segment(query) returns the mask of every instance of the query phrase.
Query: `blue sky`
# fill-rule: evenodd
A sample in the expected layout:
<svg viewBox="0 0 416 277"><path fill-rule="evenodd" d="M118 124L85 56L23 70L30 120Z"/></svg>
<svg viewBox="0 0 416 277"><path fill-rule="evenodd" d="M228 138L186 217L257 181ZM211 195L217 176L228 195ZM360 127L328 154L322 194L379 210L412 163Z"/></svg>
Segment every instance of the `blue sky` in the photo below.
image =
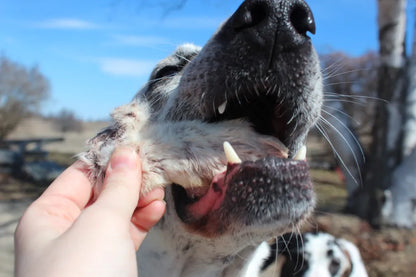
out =
<svg viewBox="0 0 416 277"><path fill-rule="evenodd" d="M189 42L202 45L208 40L219 24L235 11L242 1L238 0L190 0L182 9L173 11L165 16L165 9L158 3L163 2L170 4L175 0L149 0L150 5L143 5L143 0L59 0L0 0L0 53L17 62L29 66L38 65L41 71L51 82L51 99L42 107L45 114L56 112L63 108L71 109L79 116L86 120L107 118L112 109L129 101L135 93L146 81L155 63L173 51L178 44ZM314 13L317 24L317 34L312 37L318 52L343 51L350 55L357 56L371 50L377 50L376 0L308 0ZM413 26L414 1L410 0L413 5L408 7L409 19L409 26Z"/></svg>

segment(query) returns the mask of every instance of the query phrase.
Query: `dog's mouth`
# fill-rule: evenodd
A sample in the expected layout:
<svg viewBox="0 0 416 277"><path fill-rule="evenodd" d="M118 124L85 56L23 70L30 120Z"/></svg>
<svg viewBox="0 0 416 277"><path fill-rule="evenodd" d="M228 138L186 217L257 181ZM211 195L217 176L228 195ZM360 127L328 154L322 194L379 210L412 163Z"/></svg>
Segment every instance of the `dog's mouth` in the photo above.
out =
<svg viewBox="0 0 416 277"><path fill-rule="evenodd" d="M286 149L284 149L291 158L299 151L294 145L299 120L296 119L299 115L295 110L282 104L285 100L277 97L275 93L271 93L269 88L273 85L266 86L263 84L264 87L254 87L250 92L246 93L243 99L235 99L236 97L226 100L219 105L214 113L210 117L209 122L216 122L233 119L243 119L249 122L250 124L259 134L273 137L275 139L279 140ZM260 89L262 92L258 92Z"/></svg>
<svg viewBox="0 0 416 277"><path fill-rule="evenodd" d="M248 194L258 189L257 186L268 185L272 186L285 183L278 191L289 190L288 184L298 183L299 186L311 187L308 177L308 169L306 161L306 146L302 147L294 159L288 159L285 151L283 151L277 156L269 156L253 161L242 161L230 143L224 142L224 151L227 158L227 169L214 177L209 187L190 189L186 190L186 195L188 199L188 208L194 219L200 218L206 215L210 212L217 210L221 207L227 192L228 187L256 186L249 189ZM232 202L237 202L237 197L239 192L235 191L237 194L231 197ZM260 192L265 190L260 188Z"/></svg>
<svg viewBox="0 0 416 277"><path fill-rule="evenodd" d="M292 151L285 146L290 143L290 135L292 135L297 124L292 124L281 109L277 107L266 97L256 100L255 104L247 105L240 103L225 102L217 107L216 112L210 121L215 122L238 118L244 118L259 135L270 137L278 148L273 154L267 153L257 153L260 159L242 161L229 142L224 142L224 150L227 161L226 170L214 176L209 186L191 189L185 189L178 185L172 186L176 209L180 218L193 230L206 236L213 236L228 231L226 224L239 222L242 226L272 224L281 220L290 219L293 223L303 218L313 205L314 195L309 175L306 159L306 145ZM301 210L294 206L301 202L311 205L303 205ZM291 211L291 209L298 210L298 212ZM285 129L281 130L284 124Z"/></svg>

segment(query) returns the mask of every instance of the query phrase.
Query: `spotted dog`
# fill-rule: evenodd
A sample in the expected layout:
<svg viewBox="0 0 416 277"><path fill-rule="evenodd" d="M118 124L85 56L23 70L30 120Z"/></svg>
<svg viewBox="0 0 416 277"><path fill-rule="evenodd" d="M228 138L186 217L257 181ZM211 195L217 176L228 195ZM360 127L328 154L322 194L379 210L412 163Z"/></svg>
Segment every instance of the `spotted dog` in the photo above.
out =
<svg viewBox="0 0 416 277"><path fill-rule="evenodd" d="M153 71L148 82L130 103L115 110L113 114L113 124L90 141L89 150L79 156L91 168L91 176L98 194L106 164L116 145L127 144L136 147L143 164L143 194L156 186L166 186L167 209L163 218L147 237L139 252L139 276L256 276L269 251L263 241L283 233L301 223L313 210L315 199L305 159L305 140L309 130L319 117L322 103L322 79L318 58L307 33L315 33L315 24L311 10L303 0L246 0L220 28L203 48L188 44L181 46L170 56L160 62Z"/></svg>
<svg viewBox="0 0 416 277"><path fill-rule="evenodd" d="M366 277L368 276L359 251L357 247L352 243L344 239L340 239L326 233L307 233L302 235L287 234L278 239L277 243L272 246L272 254L263 266L263 270L267 268L273 276L288 277L357 277Z"/></svg>

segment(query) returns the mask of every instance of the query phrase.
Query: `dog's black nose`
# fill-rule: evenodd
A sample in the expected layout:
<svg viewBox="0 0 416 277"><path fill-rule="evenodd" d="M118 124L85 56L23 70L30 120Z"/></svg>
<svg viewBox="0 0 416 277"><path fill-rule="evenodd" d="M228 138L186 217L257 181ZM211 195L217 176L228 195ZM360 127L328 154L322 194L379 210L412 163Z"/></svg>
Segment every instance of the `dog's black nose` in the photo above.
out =
<svg viewBox="0 0 416 277"><path fill-rule="evenodd" d="M309 7L306 3L302 1L298 1L299 3L294 5L291 9L289 13L290 15L290 22L297 32L302 35L306 35L308 31L315 35L316 31L316 27L315 22L312 11L311 11Z"/></svg>
<svg viewBox="0 0 416 277"><path fill-rule="evenodd" d="M307 31L315 35L316 27L314 18L312 12L307 4L302 0L246 0L239 8L234 15L230 18L230 22L235 32L239 33L241 32L250 33L252 37L261 41L273 40L276 36L280 44L291 44L301 42L307 35Z"/></svg>

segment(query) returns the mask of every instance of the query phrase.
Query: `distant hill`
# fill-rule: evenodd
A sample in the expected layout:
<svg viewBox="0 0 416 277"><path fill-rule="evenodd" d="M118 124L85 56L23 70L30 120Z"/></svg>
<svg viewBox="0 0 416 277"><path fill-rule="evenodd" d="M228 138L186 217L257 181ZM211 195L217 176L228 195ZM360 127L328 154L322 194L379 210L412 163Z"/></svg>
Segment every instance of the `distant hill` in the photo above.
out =
<svg viewBox="0 0 416 277"><path fill-rule="evenodd" d="M109 122L103 121L83 122L83 130L80 132L69 131L64 133L57 129L52 119L47 119L39 117L31 117L23 120L19 125L7 138L12 139L46 138L62 137L66 140L63 142L53 143L45 145L44 149L49 151L56 152L74 154L81 152L85 149L85 142L99 131L109 125Z"/></svg>

